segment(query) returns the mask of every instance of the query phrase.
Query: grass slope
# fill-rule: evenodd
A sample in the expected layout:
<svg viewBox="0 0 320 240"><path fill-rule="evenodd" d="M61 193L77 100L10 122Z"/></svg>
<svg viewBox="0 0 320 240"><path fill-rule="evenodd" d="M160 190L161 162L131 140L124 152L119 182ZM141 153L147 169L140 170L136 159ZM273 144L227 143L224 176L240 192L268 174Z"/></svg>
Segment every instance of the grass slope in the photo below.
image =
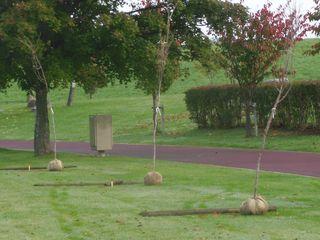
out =
<svg viewBox="0 0 320 240"><path fill-rule="evenodd" d="M133 84L129 84L127 87L118 85L99 90L91 101L81 89L77 89L74 106L70 108L65 106L68 90L64 89L55 90L50 94L55 107L57 128L57 136L59 140L78 141L88 141L88 115L95 114L112 114L113 118L115 141L123 143L150 143L152 126L151 113L151 97L144 95L141 91L134 88ZM244 138L244 129L221 130L209 131L198 130L195 124L190 121L184 102L184 91L195 86L210 84L225 83L229 81L222 72L217 73L213 78L209 79L197 64L184 63L190 68L190 75L187 80L175 82L171 89L161 98L165 106L166 130L159 138L160 144L175 144L229 147L256 148L260 145L260 139L255 138L249 139ZM25 94L14 86L5 93L0 95L0 139L33 139L34 114L25 108ZM320 148L318 143L320 139L317 135L301 135L297 133L280 131L273 131L268 145L268 149L287 150L295 150L319 152ZM317 80L320 76L320 56L305 56L304 52L317 40L305 40L298 45L295 52L296 80Z"/></svg>
<svg viewBox="0 0 320 240"><path fill-rule="evenodd" d="M254 172L249 170L239 170L210 166L159 161L158 170L164 175L164 186L146 187L142 185L122 186L112 188L98 187L32 187L36 183L59 182L102 182L114 179L135 180L142 180L147 171L151 168L151 160L120 158L109 158L105 159L67 154L58 156L67 164L75 164L79 167L58 173L43 171L9 171L0 173L0 181L2 185L0 189L0 239L26 239L39 240L48 239L53 240L68 239L76 240L85 239L132 240L155 239L159 240L172 239L191 239L252 240L261 239L284 240L300 239L317 240L320 234L319 223L320 212L318 206L320 200L318 179L284 174L263 173L261 180L261 193L268 199L270 203L279 207L278 213L270 213L264 216L217 215L176 217L143 218L138 215L142 210L158 210L204 208L238 207L243 200L250 196L254 176ZM32 153L0 150L0 167L24 166L30 163L33 166L45 166L50 158L34 158Z"/></svg>

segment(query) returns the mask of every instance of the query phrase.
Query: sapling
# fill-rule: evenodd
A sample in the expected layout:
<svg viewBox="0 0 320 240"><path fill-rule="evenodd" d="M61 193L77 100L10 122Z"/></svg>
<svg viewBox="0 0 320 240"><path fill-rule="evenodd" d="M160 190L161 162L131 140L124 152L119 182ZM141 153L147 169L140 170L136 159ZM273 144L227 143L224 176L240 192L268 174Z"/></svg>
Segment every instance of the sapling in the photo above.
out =
<svg viewBox="0 0 320 240"><path fill-rule="evenodd" d="M268 134L272 123L277 111L279 105L286 97L289 93L291 88L290 84L287 80L289 69L289 64L292 60L292 49L290 49L286 55L285 64L284 68L279 68L274 76L278 76L277 90L278 92L277 96L272 108L265 128L263 133L261 149L258 155L256 171L254 185L253 197L249 199L242 203L240 210L242 214L247 214L258 215L266 213L268 211L269 205L268 203L262 196L258 195L259 179L260 174L261 170L261 164L262 158L264 154L267 141Z"/></svg>
<svg viewBox="0 0 320 240"><path fill-rule="evenodd" d="M160 173L156 172L157 145L157 138L158 118L161 113L160 105L161 99L161 91L163 79L169 52L170 47L172 43L170 28L173 14L175 10L175 5L170 4L166 6L167 16L166 31L164 35L161 31L160 33L160 37L158 53L157 74L158 84L158 88L156 93L157 97L155 103L155 116L153 119L153 168L152 172L150 172L145 176L144 181L146 185L157 185L162 183L162 177Z"/></svg>
<svg viewBox="0 0 320 240"><path fill-rule="evenodd" d="M32 67L35 75L40 82L45 85L45 88L48 93L49 89L47 79L43 68L40 59L38 58L37 49L33 42L26 37L23 38L20 38L20 41L23 46L30 51L31 59L32 63ZM54 141L54 147L53 151L54 155L54 159L48 163L48 170L51 171L62 171L63 169L63 165L62 161L57 159L57 147L56 134L55 119L54 112L49 96L48 97L48 101L50 104L49 109L50 107L51 114L52 126Z"/></svg>
<svg viewBox="0 0 320 240"><path fill-rule="evenodd" d="M293 50L296 43L301 40L306 33L308 28L306 22L306 16L299 15L295 6L292 6L291 1L289 0L285 8L289 9L288 16L284 10L281 14L281 18L286 19L285 23L283 39L284 40L283 61L279 67L274 66L272 70L273 75L278 79L278 83L275 86L278 93L276 98L272 106L266 126L263 133L261 147L258 156L254 184L253 197L248 199L241 204L240 211L243 214L247 214L258 215L266 213L269 207L268 202L263 197L258 194L259 186L259 181L261 169L261 163L265 150L269 131L277 112L277 110L280 104L288 95L291 89L291 85L289 79L294 74L293 67Z"/></svg>

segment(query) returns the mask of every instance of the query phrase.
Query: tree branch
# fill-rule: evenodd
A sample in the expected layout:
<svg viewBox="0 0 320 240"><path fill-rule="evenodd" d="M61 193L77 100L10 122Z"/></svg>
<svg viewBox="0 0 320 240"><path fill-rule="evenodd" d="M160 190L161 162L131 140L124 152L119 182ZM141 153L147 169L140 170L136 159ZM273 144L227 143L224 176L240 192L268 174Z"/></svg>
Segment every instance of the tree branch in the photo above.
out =
<svg viewBox="0 0 320 240"><path fill-rule="evenodd" d="M166 6L166 4L165 3L161 3L157 5L153 5L143 8L134 10L127 12L124 13L130 15L131 15L131 14L144 12L147 11L161 9L161 8Z"/></svg>

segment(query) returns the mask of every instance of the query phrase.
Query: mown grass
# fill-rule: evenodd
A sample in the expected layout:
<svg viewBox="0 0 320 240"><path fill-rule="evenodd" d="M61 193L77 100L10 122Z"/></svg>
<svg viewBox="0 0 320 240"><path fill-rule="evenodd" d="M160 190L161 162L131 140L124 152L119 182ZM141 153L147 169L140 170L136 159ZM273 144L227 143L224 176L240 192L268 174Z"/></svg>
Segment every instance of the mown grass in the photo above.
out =
<svg viewBox="0 0 320 240"><path fill-rule="evenodd" d="M138 215L142 210L158 210L204 208L238 207L241 202L251 195L254 172L250 170L241 170L210 166L162 161L158 161L158 169L164 177L164 185L154 187L147 187L142 184L130 186L118 186L113 188L97 187L33 187L34 183L65 182L103 182L116 179L133 180L142 180L147 171L151 168L151 160L111 157L102 159L92 157L67 154L60 154L59 158L66 164L76 164L79 168L66 170L60 173L50 173L46 171L0 171L0 187L0 239L30 239L34 240L89 239L131 240L156 239L185 239L210 240L214 239L253 240L260 239L287 240L300 239L317 240L320 234L319 225L320 212L318 206L320 199L319 190L320 184L318 179L285 174L263 173L261 179L261 193L268 199L270 203L279 207L278 212L260 216L218 215L174 217L144 218ZM0 167L27 166L45 166L51 157L35 158L32 153L0 150Z"/></svg>
<svg viewBox="0 0 320 240"><path fill-rule="evenodd" d="M92 100L80 89L76 90L74 106L70 107L65 107L68 89L57 89L49 94L55 107L57 130L57 136L59 140L74 141L88 141L89 137L88 128L88 116L95 114L111 114L113 118L114 136L116 143L150 143L152 130L151 109L151 96L146 96L131 83L127 86L118 85L99 90ZM184 63L190 70L190 76L184 81L177 81L167 93L162 96L162 101L165 106L165 132L159 136L159 144L193 145L227 147L256 148L260 146L260 138L245 138L244 129L216 130L212 131L198 130L196 125L189 119L184 100L184 91L195 86L211 84L217 84L229 82L224 73L220 71L213 78L209 78L201 68L195 63ZM14 85L6 94L0 93L0 135L0 139L33 139L34 114L25 107L25 94ZM312 134L305 134L278 130L272 132L268 145L268 149L287 150L294 150L319 152L320 148L318 143L320 139L318 135ZM317 40L305 40L299 44L295 51L295 66L297 73L295 80L318 80L320 76L320 56L307 56L303 53Z"/></svg>

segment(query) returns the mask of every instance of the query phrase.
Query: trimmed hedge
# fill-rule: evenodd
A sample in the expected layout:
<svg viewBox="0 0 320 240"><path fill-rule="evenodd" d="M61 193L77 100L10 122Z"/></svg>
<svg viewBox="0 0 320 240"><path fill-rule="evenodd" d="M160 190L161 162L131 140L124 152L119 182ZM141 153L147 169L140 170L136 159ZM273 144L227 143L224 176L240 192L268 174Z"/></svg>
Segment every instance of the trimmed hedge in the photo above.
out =
<svg viewBox="0 0 320 240"><path fill-rule="evenodd" d="M244 97L243 90L237 85L220 85L218 86L206 86L194 88L187 91L185 99L189 113L190 111L190 118L197 124L199 128L235 128L243 125ZM300 81L292 84L291 90L288 96L280 105L277 111L275 119L273 123L273 127L279 127L284 129L297 130L303 130L310 128L320 130L320 81ZM274 102L278 93L276 87L277 83L269 83L258 86L254 91L253 100L256 104L259 127L265 127L269 115Z"/></svg>

